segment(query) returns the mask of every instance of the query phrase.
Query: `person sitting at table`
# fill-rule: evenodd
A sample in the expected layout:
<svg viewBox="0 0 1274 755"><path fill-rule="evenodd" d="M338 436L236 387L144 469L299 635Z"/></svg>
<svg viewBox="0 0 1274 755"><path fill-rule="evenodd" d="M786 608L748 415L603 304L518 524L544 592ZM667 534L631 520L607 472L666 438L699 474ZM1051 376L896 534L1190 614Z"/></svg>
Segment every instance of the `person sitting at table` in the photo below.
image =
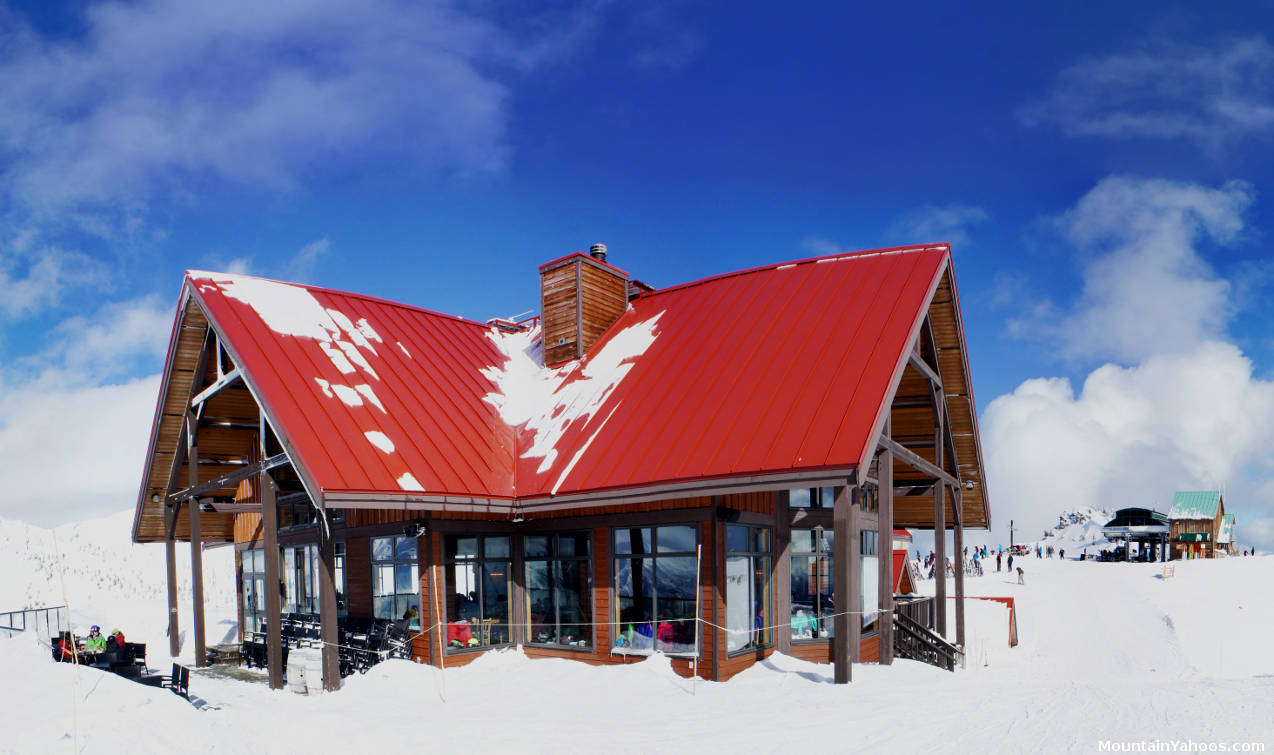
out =
<svg viewBox="0 0 1274 755"><path fill-rule="evenodd" d="M121 649L125 649L127 645L124 634L117 628L113 628L109 636L109 641Z"/></svg>
<svg viewBox="0 0 1274 755"><path fill-rule="evenodd" d="M63 631L60 636L58 641L59 657L62 662L74 662L76 655L76 650L75 641L70 631Z"/></svg>
<svg viewBox="0 0 1274 755"><path fill-rule="evenodd" d="M91 653L98 653L106 650L106 638L101 634L99 625L93 625L88 636L85 641L85 651Z"/></svg>

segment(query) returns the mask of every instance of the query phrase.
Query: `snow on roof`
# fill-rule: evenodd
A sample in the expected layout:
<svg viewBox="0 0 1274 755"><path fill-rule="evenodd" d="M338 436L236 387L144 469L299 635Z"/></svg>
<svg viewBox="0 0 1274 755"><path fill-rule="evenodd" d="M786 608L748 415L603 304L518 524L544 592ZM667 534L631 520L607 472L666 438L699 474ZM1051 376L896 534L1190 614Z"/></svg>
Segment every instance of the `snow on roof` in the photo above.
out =
<svg viewBox="0 0 1274 755"><path fill-rule="evenodd" d="M535 473L542 474L552 469L558 455L558 445L567 428L578 421L586 421L593 416L632 368L634 359L646 351L655 338L655 327L662 313L658 313L621 328L599 348L581 360L556 369L541 366L539 327L512 334L493 327L487 335L508 359L503 364L482 370L500 389L487 394L486 400L496 406L507 423L524 429L532 438L529 446L519 456L524 459L542 459ZM555 493L588 445L587 441L579 449L553 486Z"/></svg>
<svg viewBox="0 0 1274 755"><path fill-rule="evenodd" d="M1219 491L1181 491L1174 494L1168 517L1173 520L1186 519L1215 519L1221 502L1221 496Z"/></svg>

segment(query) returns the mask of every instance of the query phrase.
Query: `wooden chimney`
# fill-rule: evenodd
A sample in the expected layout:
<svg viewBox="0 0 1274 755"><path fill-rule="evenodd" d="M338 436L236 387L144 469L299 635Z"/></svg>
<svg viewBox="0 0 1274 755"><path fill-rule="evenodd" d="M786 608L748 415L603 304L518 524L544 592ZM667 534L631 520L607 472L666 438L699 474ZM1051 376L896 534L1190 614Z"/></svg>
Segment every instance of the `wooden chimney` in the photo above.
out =
<svg viewBox="0 0 1274 755"><path fill-rule="evenodd" d="M606 248L601 244L594 244L589 254L578 252L541 266L541 318L544 364L553 365L581 357L627 309L629 274L605 262Z"/></svg>

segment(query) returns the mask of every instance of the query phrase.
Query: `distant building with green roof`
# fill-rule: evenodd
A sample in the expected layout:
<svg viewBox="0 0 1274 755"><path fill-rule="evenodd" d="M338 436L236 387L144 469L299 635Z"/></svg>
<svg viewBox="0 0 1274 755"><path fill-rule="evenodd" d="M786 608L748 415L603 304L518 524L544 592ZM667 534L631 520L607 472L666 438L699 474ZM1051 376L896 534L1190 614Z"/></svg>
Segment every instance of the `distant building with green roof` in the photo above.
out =
<svg viewBox="0 0 1274 755"><path fill-rule="evenodd" d="M1229 552L1233 538L1233 515L1228 516L1230 523L1228 531L1225 526L1226 518L1223 496L1219 491L1180 491L1175 494L1168 514L1173 558L1188 558L1213 557L1218 549Z"/></svg>

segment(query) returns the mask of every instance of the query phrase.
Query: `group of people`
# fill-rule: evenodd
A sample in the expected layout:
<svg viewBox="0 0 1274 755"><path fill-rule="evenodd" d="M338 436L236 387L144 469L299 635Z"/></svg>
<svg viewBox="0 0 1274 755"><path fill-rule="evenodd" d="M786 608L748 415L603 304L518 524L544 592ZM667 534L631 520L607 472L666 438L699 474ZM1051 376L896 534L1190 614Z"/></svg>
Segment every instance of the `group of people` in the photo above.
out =
<svg viewBox="0 0 1274 755"><path fill-rule="evenodd" d="M79 655L93 658L112 649L123 651L127 651L127 643L123 633L117 628L112 630L109 636L103 635L98 625L92 625L88 635L78 642L70 631L61 632L58 642L58 653L62 661L75 661Z"/></svg>

